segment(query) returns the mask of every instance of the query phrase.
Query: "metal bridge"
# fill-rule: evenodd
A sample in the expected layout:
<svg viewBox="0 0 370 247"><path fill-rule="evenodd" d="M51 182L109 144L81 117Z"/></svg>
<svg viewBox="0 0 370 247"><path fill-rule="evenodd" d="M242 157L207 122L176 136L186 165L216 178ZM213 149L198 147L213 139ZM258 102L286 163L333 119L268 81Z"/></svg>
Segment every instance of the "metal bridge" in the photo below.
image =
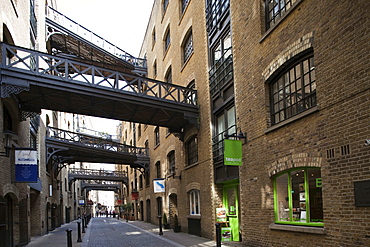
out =
<svg viewBox="0 0 370 247"><path fill-rule="evenodd" d="M1 98L14 96L18 102L21 110L25 112L41 112L41 109L45 109L86 115L159 126L168 127L171 132L180 133L188 123L197 125L198 112L196 91L189 88L179 86L113 70L99 67L69 59L2 43L1 48L1 62L0 66L1 84Z"/></svg>
<svg viewBox="0 0 370 247"><path fill-rule="evenodd" d="M55 165L63 163L88 162L91 163L106 163L131 165L133 167L141 167L144 165L149 163L149 156L148 149L145 148L135 147L123 144L107 139L59 129L50 127L48 127L47 130L46 140L47 156L47 162L54 161Z"/></svg>
<svg viewBox="0 0 370 247"><path fill-rule="evenodd" d="M70 168L68 169L68 173L69 181L70 183L76 180L89 180L89 183L85 182L85 184L99 184L97 185L106 184L108 185L113 184L117 184L112 182L113 181L118 182L122 182L126 184L128 183L127 173L123 171L110 171L104 170L88 169L84 169Z"/></svg>

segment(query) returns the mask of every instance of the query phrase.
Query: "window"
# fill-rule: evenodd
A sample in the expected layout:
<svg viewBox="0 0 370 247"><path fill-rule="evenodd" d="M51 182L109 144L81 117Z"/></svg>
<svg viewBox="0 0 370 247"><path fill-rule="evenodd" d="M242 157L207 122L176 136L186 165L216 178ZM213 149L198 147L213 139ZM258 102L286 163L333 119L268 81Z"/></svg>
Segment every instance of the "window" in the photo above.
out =
<svg viewBox="0 0 370 247"><path fill-rule="evenodd" d="M232 47L231 34L229 30L224 37L219 40L216 45L212 50L212 59L213 65L216 65L226 60L232 53Z"/></svg>
<svg viewBox="0 0 370 247"><path fill-rule="evenodd" d="M185 11L187 6L189 5L187 4L191 1L189 0L181 0L181 13L185 13L183 12Z"/></svg>
<svg viewBox="0 0 370 247"><path fill-rule="evenodd" d="M193 46L192 33L190 30L190 32L187 36L184 43L183 48L183 55L184 63L186 63L192 54L193 52Z"/></svg>
<svg viewBox="0 0 370 247"><path fill-rule="evenodd" d="M223 158L223 141L225 137L225 134L231 135L236 133L236 123L235 108L236 107L232 106L228 108L226 108L216 116L215 117L215 123L214 121L215 127L215 131L213 139L213 154L214 160L222 160Z"/></svg>
<svg viewBox="0 0 370 247"><path fill-rule="evenodd" d="M157 65L156 61L154 61L153 68L153 76L156 77L157 75Z"/></svg>
<svg viewBox="0 0 370 247"><path fill-rule="evenodd" d="M169 0L163 0L163 16L166 11L169 3Z"/></svg>
<svg viewBox="0 0 370 247"><path fill-rule="evenodd" d="M176 173L175 160L175 151L171 151L167 156L168 166L168 170L170 175L174 175Z"/></svg>
<svg viewBox="0 0 370 247"><path fill-rule="evenodd" d="M193 137L189 139L186 143L186 147L187 161L187 165L191 165L196 163L197 161L198 163L198 155L197 136L193 136Z"/></svg>
<svg viewBox="0 0 370 247"><path fill-rule="evenodd" d="M152 36L152 46L153 48L156 42L156 33L155 29L153 29Z"/></svg>
<svg viewBox="0 0 370 247"><path fill-rule="evenodd" d="M156 178L162 178L161 173L161 168L160 161L158 161L158 163L157 161L155 165L156 171Z"/></svg>
<svg viewBox="0 0 370 247"><path fill-rule="evenodd" d="M166 75L165 76L165 81L170 84L172 84L172 68L170 67L167 71Z"/></svg>
<svg viewBox="0 0 370 247"><path fill-rule="evenodd" d="M197 103L197 96L196 92L192 91L187 91L185 94L185 101L186 103L196 105ZM191 89L196 90L196 87L195 80L192 80L187 86L187 88Z"/></svg>
<svg viewBox="0 0 370 247"><path fill-rule="evenodd" d="M164 41L164 47L165 49L163 50L167 51L171 43L170 32L170 31L169 29L166 33Z"/></svg>
<svg viewBox="0 0 370 247"><path fill-rule="evenodd" d="M141 125L142 124L138 124L138 138L140 138L142 133L140 132L142 132Z"/></svg>
<svg viewBox="0 0 370 247"><path fill-rule="evenodd" d="M294 65L285 70L277 80L270 84L271 100L272 103L271 108L271 114L272 124L276 124L292 117L315 106L316 106L316 86L314 60L312 56L304 58Z"/></svg>
<svg viewBox="0 0 370 247"><path fill-rule="evenodd" d="M276 223L319 226L323 226L323 213L321 170L318 168L298 168L300 169L291 170L280 175L274 179L275 199L275 219Z"/></svg>
<svg viewBox="0 0 370 247"><path fill-rule="evenodd" d="M155 146L161 145L160 144L160 138L159 127L156 127L154 131L155 137Z"/></svg>
<svg viewBox="0 0 370 247"><path fill-rule="evenodd" d="M276 23L292 6L297 0L265 0L266 16L266 29L268 29Z"/></svg>
<svg viewBox="0 0 370 247"><path fill-rule="evenodd" d="M193 190L189 192L190 199L189 197L190 205L190 215L200 215L200 201L199 190Z"/></svg>

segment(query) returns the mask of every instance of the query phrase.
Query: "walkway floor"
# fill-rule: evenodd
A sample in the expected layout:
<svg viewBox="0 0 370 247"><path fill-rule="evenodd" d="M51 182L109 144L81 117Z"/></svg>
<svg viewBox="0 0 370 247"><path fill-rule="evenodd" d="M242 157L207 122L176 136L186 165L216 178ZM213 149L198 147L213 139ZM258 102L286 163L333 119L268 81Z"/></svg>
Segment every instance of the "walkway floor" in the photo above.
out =
<svg viewBox="0 0 370 247"><path fill-rule="evenodd" d="M65 224L46 235L39 237L32 238L31 242L26 247L68 247L67 242L67 229L72 229L72 247L142 247L181 247L186 246L193 247L200 246L198 247L216 246L216 242L208 239L193 235L187 234L182 232L176 233L171 229L163 229L163 235L159 235L159 226L141 221L131 221L119 220L114 218L98 217L92 219L85 231L87 233L82 233L82 242L77 242L78 235L77 232L77 220L67 224ZM238 242L223 242L222 246L240 247L242 244Z"/></svg>

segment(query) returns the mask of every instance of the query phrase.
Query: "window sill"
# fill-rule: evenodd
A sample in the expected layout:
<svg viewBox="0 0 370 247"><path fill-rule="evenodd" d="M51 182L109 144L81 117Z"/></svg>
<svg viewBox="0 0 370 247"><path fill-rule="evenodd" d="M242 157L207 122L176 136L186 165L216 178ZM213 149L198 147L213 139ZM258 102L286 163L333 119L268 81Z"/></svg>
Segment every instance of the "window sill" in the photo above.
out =
<svg viewBox="0 0 370 247"><path fill-rule="evenodd" d="M199 219L200 220L201 219L201 215L188 215L187 218L190 219Z"/></svg>
<svg viewBox="0 0 370 247"><path fill-rule="evenodd" d="M273 223L269 225L270 230L277 230L286 231L297 232L313 234L318 234L322 235L326 234L326 232L325 228L318 227L304 226L289 225L277 224Z"/></svg>
<svg viewBox="0 0 370 247"><path fill-rule="evenodd" d="M198 165L198 162L195 163L190 165L188 165L184 168L185 170L189 169Z"/></svg>
<svg viewBox="0 0 370 247"><path fill-rule="evenodd" d="M265 133L268 133L284 126L293 122L297 120L313 113L319 110L320 109L318 105L314 107L305 111L296 115L296 116L290 118L272 126L266 129Z"/></svg>

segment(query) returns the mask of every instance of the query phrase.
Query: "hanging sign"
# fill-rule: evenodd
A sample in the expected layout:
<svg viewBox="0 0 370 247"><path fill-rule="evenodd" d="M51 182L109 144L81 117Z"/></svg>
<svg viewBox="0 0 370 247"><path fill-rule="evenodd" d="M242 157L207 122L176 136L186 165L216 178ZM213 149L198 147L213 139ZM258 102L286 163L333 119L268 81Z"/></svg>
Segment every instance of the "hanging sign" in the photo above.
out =
<svg viewBox="0 0 370 247"><path fill-rule="evenodd" d="M242 141L238 140L233 140L225 139L224 142L224 165L242 166Z"/></svg>
<svg viewBox="0 0 370 247"><path fill-rule="evenodd" d="M165 192L165 180L163 179L154 179L153 181L154 187L153 185L154 189L154 193L158 193Z"/></svg>
<svg viewBox="0 0 370 247"><path fill-rule="evenodd" d="M19 150L15 150L15 181L18 182L37 182L38 180L38 169L37 154L37 150L23 149L17 149Z"/></svg>

